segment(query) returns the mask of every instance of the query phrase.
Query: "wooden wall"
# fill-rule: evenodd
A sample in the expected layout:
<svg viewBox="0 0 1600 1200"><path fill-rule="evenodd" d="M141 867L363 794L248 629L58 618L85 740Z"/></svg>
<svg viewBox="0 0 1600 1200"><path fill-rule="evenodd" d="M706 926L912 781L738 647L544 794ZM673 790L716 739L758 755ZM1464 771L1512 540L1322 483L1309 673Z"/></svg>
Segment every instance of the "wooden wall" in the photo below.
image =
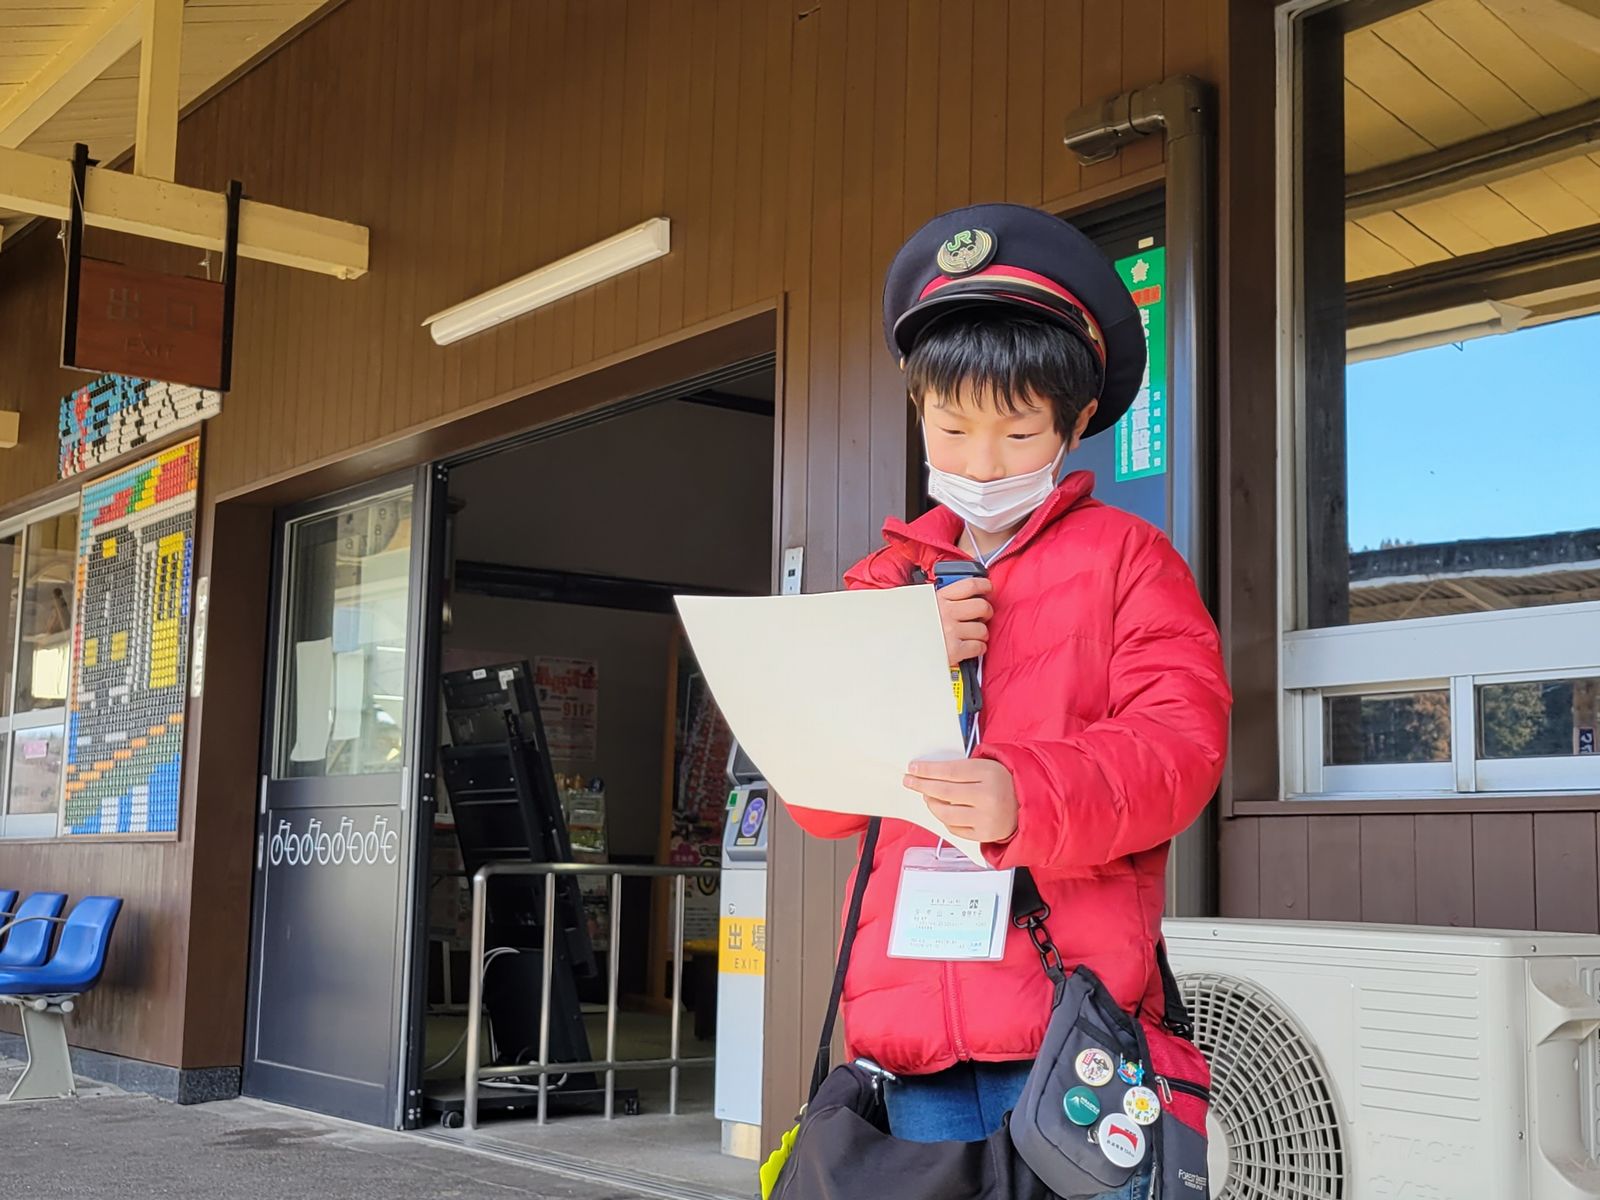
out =
<svg viewBox="0 0 1600 1200"><path fill-rule="evenodd" d="M782 376L778 544L806 546L806 587L826 590L906 500L905 412L896 368L880 344L878 300L884 266L906 233L944 207L999 197L1071 212L1160 182L1160 140L1147 140L1107 163L1079 170L1058 142L1064 117L1081 104L1188 71L1218 85L1221 148L1218 299L1220 612L1238 704L1221 831L1223 913L1592 929L1598 924L1594 805L1465 814L1382 806L1288 809L1271 803L1276 787L1275 362L1271 0L764 0L351 0L183 122L179 178L212 189L237 175L254 197L363 222L372 229L372 274L350 284L246 262L241 268L236 388L205 433L201 571L213 579L207 692L192 716L181 831L177 841L0 845L0 877L9 885L119 891L131 901L106 988L86 1002L72 1030L80 1044L163 1063L202 1067L239 1061L270 508L777 344ZM773 844L767 1103L776 1128L798 1099L831 966L837 910L853 849L807 841L781 816ZM39 228L0 253L0 407L23 410L23 446L0 454L0 513L62 490L53 484L56 401L78 378L56 368L61 262L52 230ZM441 350L420 327L427 314L651 215L674 219L670 257L501 329ZM150 254L92 232L90 250Z"/></svg>
<svg viewBox="0 0 1600 1200"><path fill-rule="evenodd" d="M82 1000L70 1023L74 1043L169 1063L178 1061L166 1048L176 1047L183 1033L184 1007L168 1003L186 968L187 953L181 935L188 916L193 844L183 839L148 838L137 844L96 839L73 842L0 843L0 876L8 887L24 890L63 890L75 897L94 892L123 896L127 902L119 921L115 949L102 984ZM0 409L21 409L23 416L20 447L0 452L0 503L27 493L66 494L55 482L57 401L82 377L59 368L63 256L51 229L19 239L0 253ZM18 1031L13 1009L0 1014L0 1027Z"/></svg>
<svg viewBox="0 0 1600 1200"><path fill-rule="evenodd" d="M1184 70L1219 79L1226 6L1200 0L480 0L469 6L406 0L351 0L183 121L179 180L216 190L237 176L254 197L368 224L374 270L351 284L247 262L241 265L234 390L206 433L201 571L212 573L213 634L207 693L197 708L179 841L0 847L0 874L13 884L122 889L149 940L120 939L113 978L135 983L87 1003L73 1031L81 1045L190 1067L237 1061L240 1039L267 503L425 456L506 401L525 425L605 398L585 391L586 372L768 309L782 313L781 544L806 546L806 587L825 590L873 541L880 520L905 508L907 468L903 393L878 331L882 270L905 234L941 208L1000 197L1067 210L1159 182L1162 150L1156 139L1081 171L1059 143L1063 118L1080 104ZM54 368L61 274L52 230L39 228L0 255L0 406L24 411L24 446L0 456L0 513L33 499L53 481L55 404L76 378ZM776 1112L791 1106L829 964L847 853L803 840L786 824L775 838L770 1093ZM420 326L427 314L658 213L674 219L670 257L498 330L441 350ZM218 685L218 620L227 626L229 686ZM91 232L90 252L150 253Z"/></svg>
<svg viewBox="0 0 1600 1200"><path fill-rule="evenodd" d="M1237 818L1224 823L1226 868L1223 903L1227 915L1268 918L1410 923L1485 928L1600 932L1600 878L1597 874L1596 814L1591 811L1439 812Z"/></svg>
<svg viewBox="0 0 1600 1200"><path fill-rule="evenodd" d="M789 397L805 396L784 428L786 462L805 466L803 480L785 471L783 498L784 544L806 544L808 588L827 588L875 539L882 516L904 502L905 448L902 390L895 365L882 348L879 299L884 267L907 233L939 212L964 203L1001 199L1067 211L1145 187L1161 178L1161 143L1152 138L1104 164L1081 169L1059 143L1066 116L1083 105L1184 72L1221 82L1226 8L1215 0L1162 0L935 3L830 4L797 27L792 84L797 105L815 104L811 124L797 133L793 150L814 183L809 220L791 218L787 282L792 308L785 354ZM856 849L804 839L784 814L775 830L769 890L767 1055L763 1097L768 1141L780 1134L804 1095L831 976L839 906Z"/></svg>

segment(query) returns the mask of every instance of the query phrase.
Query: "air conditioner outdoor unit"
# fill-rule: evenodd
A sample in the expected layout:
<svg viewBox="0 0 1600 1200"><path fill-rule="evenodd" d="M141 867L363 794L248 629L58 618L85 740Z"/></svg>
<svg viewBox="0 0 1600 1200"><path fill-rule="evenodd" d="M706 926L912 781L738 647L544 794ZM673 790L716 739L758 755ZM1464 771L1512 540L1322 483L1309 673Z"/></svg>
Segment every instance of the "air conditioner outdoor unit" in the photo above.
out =
<svg viewBox="0 0 1600 1200"><path fill-rule="evenodd" d="M1165 923L1169 953L1214 1073L1211 1184L1216 1200L1569 1200L1600 1196L1600 1036L1600 936L1301 922L1174 920Z"/></svg>

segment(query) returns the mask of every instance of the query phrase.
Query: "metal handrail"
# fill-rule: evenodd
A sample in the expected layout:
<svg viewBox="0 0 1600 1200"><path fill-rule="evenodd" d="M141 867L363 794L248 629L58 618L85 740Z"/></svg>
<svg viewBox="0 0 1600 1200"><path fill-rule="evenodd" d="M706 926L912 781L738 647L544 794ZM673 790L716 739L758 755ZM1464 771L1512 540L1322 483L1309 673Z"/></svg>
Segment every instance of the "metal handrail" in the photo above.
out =
<svg viewBox="0 0 1600 1200"><path fill-rule="evenodd" d="M677 1115L680 1067L714 1065L714 1057L681 1058L680 1043L685 887L687 879L721 875L719 866L681 867L609 864L495 862L480 867L472 876L472 898L468 1012L464 1083L463 1125L468 1132L477 1129L479 1080L538 1074L537 1124L547 1123L549 1075L584 1070L605 1070L605 1118L614 1117L615 1077L617 1069L670 1068L669 1115ZM483 1067L477 1062L481 1036L488 880L499 876L544 876L539 1055L538 1063ZM555 881L558 876L610 876L610 932L608 948L607 1042L605 1059L587 1063L550 1063L549 1054L555 925ZM674 879L673 970L670 1054L666 1059L615 1060L620 945L621 881L624 876Z"/></svg>
<svg viewBox="0 0 1600 1200"><path fill-rule="evenodd" d="M67 923L67 918L42 915L29 915L31 916L17 917L0 924L0 935L4 934L16 926L25 923L36 921L42 921L52 924L63 925ZM0 913L1 918L11 914Z"/></svg>

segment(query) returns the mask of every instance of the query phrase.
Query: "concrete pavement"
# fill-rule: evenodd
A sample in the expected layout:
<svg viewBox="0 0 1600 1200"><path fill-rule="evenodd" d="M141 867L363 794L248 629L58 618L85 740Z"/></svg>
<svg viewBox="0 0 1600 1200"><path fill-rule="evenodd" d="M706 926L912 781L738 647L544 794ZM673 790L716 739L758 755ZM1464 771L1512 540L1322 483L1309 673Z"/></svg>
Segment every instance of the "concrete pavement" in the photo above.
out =
<svg viewBox="0 0 1600 1200"><path fill-rule="evenodd" d="M532 1196L548 1200L636 1200L651 1193L583 1180L511 1160L461 1150L428 1138L371 1129L245 1100L185 1107L85 1084L85 1094L76 1099L0 1105L0 1153L4 1159L4 1192L33 1200L66 1198L194 1200L332 1200L349 1196L389 1200L514 1200ZM0 1064L0 1094L9 1089L16 1065Z"/></svg>

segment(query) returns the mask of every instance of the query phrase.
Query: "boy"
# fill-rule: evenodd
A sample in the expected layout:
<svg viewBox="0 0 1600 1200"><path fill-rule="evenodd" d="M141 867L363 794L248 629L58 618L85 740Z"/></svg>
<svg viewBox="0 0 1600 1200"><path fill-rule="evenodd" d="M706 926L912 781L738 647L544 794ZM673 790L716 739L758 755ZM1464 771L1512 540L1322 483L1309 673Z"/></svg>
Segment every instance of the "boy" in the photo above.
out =
<svg viewBox="0 0 1600 1200"><path fill-rule="evenodd" d="M958 762L909 764L906 782L953 834L978 841L993 869L1028 867L1049 910L1048 928L1069 972L1080 963L1092 968L1125 1010L1160 1015L1163 995L1156 963L1168 843L1202 811L1221 778L1231 700L1216 632L1184 561L1155 527L1092 499L1093 476L1061 470L1080 440L1114 426L1141 387L1146 352L1139 314L1116 273L1087 237L1050 214L1015 205L984 205L943 214L911 237L890 267L884 297L885 332L922 423L934 510L914 522L888 521L885 546L846 575L852 588L895 587L933 578L936 563L962 558L983 564L986 574L941 588L938 599L950 664L979 660L983 695L971 757ZM1010 928L1002 961L890 957L891 932L906 852L938 841L909 822L884 822L845 988L843 1010L849 1055L869 1058L894 1076L885 1090L892 1133L910 1140L981 1140L1016 1103L1050 1015L1052 990L1026 934ZM862 833L862 818L792 808L801 827L823 838Z"/></svg>

